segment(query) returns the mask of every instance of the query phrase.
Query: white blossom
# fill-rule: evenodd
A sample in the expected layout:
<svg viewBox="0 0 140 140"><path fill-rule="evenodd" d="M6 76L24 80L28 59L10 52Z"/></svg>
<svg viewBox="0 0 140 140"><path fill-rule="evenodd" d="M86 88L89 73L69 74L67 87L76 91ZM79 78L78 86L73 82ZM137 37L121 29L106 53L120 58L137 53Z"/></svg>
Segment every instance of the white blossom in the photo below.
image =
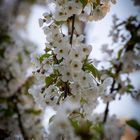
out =
<svg viewBox="0 0 140 140"><path fill-rule="evenodd" d="M78 97L81 92L81 88L79 84L80 83L73 82L75 83L70 84L71 91L74 95L78 95Z"/></svg>
<svg viewBox="0 0 140 140"><path fill-rule="evenodd" d="M79 60L80 61L81 60L82 61L84 56L83 55L81 52L80 47L82 46L78 47L75 47L71 49L69 55L72 60Z"/></svg>
<svg viewBox="0 0 140 140"><path fill-rule="evenodd" d="M111 139L113 137L114 140L120 140L121 136L123 135L124 127L119 121L114 114L113 116L109 117L105 125L104 124L105 135L106 139Z"/></svg>
<svg viewBox="0 0 140 140"><path fill-rule="evenodd" d="M44 22L43 19L39 18L39 26L42 27Z"/></svg>
<svg viewBox="0 0 140 140"><path fill-rule="evenodd" d="M63 59L61 58L66 58L68 56L69 48L65 46L64 48L64 46L60 46L60 47L55 48L54 53L55 53L58 60Z"/></svg>
<svg viewBox="0 0 140 140"><path fill-rule="evenodd" d="M106 3L100 6L97 6L96 9L95 8L91 14L91 16L89 16L89 19L90 21L95 20L95 21L100 20L104 17L105 17L105 16L109 10L110 7L108 3Z"/></svg>
<svg viewBox="0 0 140 140"><path fill-rule="evenodd" d="M90 82L93 82L93 78L89 73L82 71L81 72L79 75L79 84L83 87L89 87L90 86Z"/></svg>
<svg viewBox="0 0 140 140"><path fill-rule="evenodd" d="M71 71L75 73L77 72L77 73L81 72L82 66L82 62L78 60L73 60L70 65Z"/></svg>
<svg viewBox="0 0 140 140"><path fill-rule="evenodd" d="M45 98L45 102L50 105L52 105L55 104L53 105L57 104L59 94L58 93L58 89L55 85L51 85L47 88L46 88L43 94L44 98Z"/></svg>
<svg viewBox="0 0 140 140"><path fill-rule="evenodd" d="M35 85L31 87L28 91L33 97L35 101L38 105L44 109L46 108L46 104L44 98L42 93L41 95L41 90L42 86L37 86Z"/></svg>
<svg viewBox="0 0 140 140"><path fill-rule="evenodd" d="M62 75L62 80L65 82L73 80L72 79L72 77L70 69L66 68L63 66L59 68L59 70Z"/></svg>

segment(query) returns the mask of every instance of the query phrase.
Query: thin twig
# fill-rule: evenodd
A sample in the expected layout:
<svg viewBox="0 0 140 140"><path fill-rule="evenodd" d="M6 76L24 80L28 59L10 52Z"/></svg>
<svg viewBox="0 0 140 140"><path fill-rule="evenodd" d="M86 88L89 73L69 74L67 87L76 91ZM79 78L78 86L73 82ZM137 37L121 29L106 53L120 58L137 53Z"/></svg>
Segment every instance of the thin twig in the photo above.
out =
<svg viewBox="0 0 140 140"><path fill-rule="evenodd" d="M75 26L74 28L75 20L75 13L72 17L72 29L70 39L70 43L72 46L73 37Z"/></svg>
<svg viewBox="0 0 140 140"><path fill-rule="evenodd" d="M105 123L106 122L109 111L109 103L111 102L107 102L104 114L103 123Z"/></svg>
<svg viewBox="0 0 140 140"><path fill-rule="evenodd" d="M106 122L109 111L109 106L110 102L107 102L104 114L103 123L105 123ZM118 77L120 70L121 72L122 63L118 64L120 65L113 66L116 68L116 73ZM115 85L116 81L114 78L113 81L110 91L110 94L114 93L112 92L116 90ZM118 90L122 87L119 85L118 88Z"/></svg>
<svg viewBox="0 0 140 140"><path fill-rule="evenodd" d="M29 140L24 129L23 122L22 121L22 117L20 113L20 111L18 107L18 94L22 92L22 88L28 83L32 81L33 77L28 77L24 83L22 84L21 85L12 95L13 96L7 97L0 97L1 103L2 101L5 102L11 102L14 106L14 110L17 115L17 119L19 127L21 134L22 135L24 140Z"/></svg>
<svg viewBox="0 0 140 140"><path fill-rule="evenodd" d="M17 113L18 119L18 124L22 135L24 140L28 140L28 138L25 132L24 127L22 121L21 115L18 107L17 102L16 100L13 101L15 108L15 112Z"/></svg>
<svg viewBox="0 0 140 140"><path fill-rule="evenodd" d="M105 123L107 119L109 111L109 106L110 102L107 102L106 107L104 113L103 123ZM110 91L110 94L113 93L115 84L116 82L114 78Z"/></svg>

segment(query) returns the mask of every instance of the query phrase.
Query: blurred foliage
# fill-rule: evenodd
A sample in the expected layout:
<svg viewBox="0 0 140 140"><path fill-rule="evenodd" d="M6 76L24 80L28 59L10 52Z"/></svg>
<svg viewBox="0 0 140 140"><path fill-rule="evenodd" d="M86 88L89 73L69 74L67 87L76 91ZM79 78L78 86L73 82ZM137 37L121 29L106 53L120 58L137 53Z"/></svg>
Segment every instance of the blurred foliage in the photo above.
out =
<svg viewBox="0 0 140 140"><path fill-rule="evenodd" d="M140 123L136 120L133 119L131 120L126 121L126 122L129 126L133 128L139 132L140 132Z"/></svg>

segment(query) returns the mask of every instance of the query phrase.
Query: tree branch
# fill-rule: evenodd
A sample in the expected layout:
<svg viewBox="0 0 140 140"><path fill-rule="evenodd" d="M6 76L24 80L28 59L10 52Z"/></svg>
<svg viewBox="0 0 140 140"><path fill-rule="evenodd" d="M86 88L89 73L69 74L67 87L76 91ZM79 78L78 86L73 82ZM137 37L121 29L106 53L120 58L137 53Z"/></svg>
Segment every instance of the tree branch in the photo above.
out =
<svg viewBox="0 0 140 140"><path fill-rule="evenodd" d="M75 20L75 13L72 17L72 29L70 39L70 43L72 46L73 37L75 26L74 28Z"/></svg>
<svg viewBox="0 0 140 140"><path fill-rule="evenodd" d="M107 120L108 115L109 111L109 106L110 102L107 102L106 107L104 113L103 123L105 123ZM112 94L114 90L115 83L116 83L115 79L113 79L113 82L110 90L110 94Z"/></svg>
<svg viewBox="0 0 140 140"><path fill-rule="evenodd" d="M109 106L110 102L107 102L104 114L103 123L105 123L106 122L109 111ZM121 72L122 63L118 64L120 65L115 65L113 66L117 69L115 69L117 78L119 75L120 70ZM113 81L110 91L110 94L114 93L112 92L116 90L115 87L116 80L114 78ZM119 90L120 86L120 84L118 87Z"/></svg>
<svg viewBox="0 0 140 140"><path fill-rule="evenodd" d="M16 99L13 101L15 108L15 112L17 113L18 119L18 124L22 135L24 139L24 140L28 140L28 138L25 132L24 127L22 121L21 115L17 104L17 100Z"/></svg>

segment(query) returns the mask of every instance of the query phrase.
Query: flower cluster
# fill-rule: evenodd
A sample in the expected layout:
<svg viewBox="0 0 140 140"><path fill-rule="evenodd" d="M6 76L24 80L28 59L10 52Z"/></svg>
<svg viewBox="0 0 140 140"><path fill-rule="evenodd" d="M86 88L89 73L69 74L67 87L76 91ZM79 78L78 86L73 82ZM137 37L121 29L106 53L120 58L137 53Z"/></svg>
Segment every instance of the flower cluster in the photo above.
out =
<svg viewBox="0 0 140 140"><path fill-rule="evenodd" d="M33 86L29 91L35 98L36 102L40 102L41 106L44 107L47 105L53 105L54 108L68 96L77 100L83 107L89 105L90 103L93 108L97 106L97 99L100 95L104 99L106 98L104 94L107 86L111 84L111 80L107 79L101 84L101 80L100 75L98 71L90 61L88 57L92 49L92 45L87 45L83 43L84 37L83 35L79 35L75 34L69 35L63 34L61 30L61 26L55 23L51 23L50 25L43 27L43 30L46 35L47 43L46 42L45 54L38 56L32 55L32 60L36 64L36 70L33 72L39 84ZM85 112L89 111L85 107ZM81 99L84 99L84 102L81 102ZM74 20L74 15L71 19ZM94 98L91 97L94 96ZM42 14L45 15L47 14Z"/></svg>
<svg viewBox="0 0 140 140"><path fill-rule="evenodd" d="M131 81L130 74L132 74L134 72L139 71L140 67L140 61L139 63L140 55L140 50L139 52L140 46L139 40L140 36L140 26L139 22L137 18L133 16L128 18L126 21L121 21L115 16L114 15L113 22L113 28L110 32L110 36L111 36L113 41L113 45L111 46L115 46L115 50L114 47L110 48L106 45L103 46L102 51L107 54L108 54L111 59L110 67L107 70L107 74L112 77L115 78L115 89L117 90L113 91L117 94L123 95L124 93L128 93L137 98L138 100L139 98L139 91L137 91ZM114 55L115 53L115 57Z"/></svg>
<svg viewBox="0 0 140 140"><path fill-rule="evenodd" d="M47 18L47 22L51 19L57 21L65 21L74 14L79 16L77 17L82 21L86 21L84 22L91 21L95 21L100 20L105 17L105 16L110 9L110 3L116 4L115 3L117 2L114 0L80 0L48 0L48 8L50 5L51 9L47 14L45 12L44 16ZM45 20L41 20L40 18L40 24L41 26L44 21ZM46 22L46 19L45 21Z"/></svg>
<svg viewBox="0 0 140 140"><path fill-rule="evenodd" d="M37 139L42 139L43 135L43 128L41 125L41 111L37 109L32 99L29 95L27 91L29 86L33 83L33 78L29 77L29 73L27 71L31 68L30 59L30 51L35 48L33 43L32 43L26 38L19 33L19 29L21 32L21 26L14 26L18 24L15 19L15 12L13 12L18 6L17 2L9 1L1 1L0 4L0 60L0 121L1 119L0 128L0 139L5 139L9 140L16 139L14 140L22 139L20 140L28 139L32 139L34 136ZM28 9L25 7L22 9ZM23 29L23 24L22 27Z"/></svg>
<svg viewBox="0 0 140 140"><path fill-rule="evenodd" d="M1 34L1 35L4 39L3 38L3 42L0 43L0 59L1 63L0 68L1 73L0 74L0 88L1 96L6 97L13 95L16 90L23 84L27 77L26 76L27 71L26 67L29 67L30 63L29 62L29 53L31 48L29 47L25 47L27 43L27 46L32 46L33 48L33 44L31 42L22 40L21 37L16 34L16 33L5 31L6 32ZM18 43L16 42L15 44L15 39L16 37L19 41ZM14 30L16 29L12 29L10 30ZM21 40L23 41L20 41Z"/></svg>
<svg viewBox="0 0 140 140"><path fill-rule="evenodd" d="M47 4L53 7L49 12L43 14L43 18L39 18L39 24L42 28L46 37L45 49L45 53L39 56L33 53L31 57L33 62L35 65L35 69L33 73L36 79L36 84L29 89L29 93L31 93L38 104L45 109L46 106L50 106L57 112L50 120L51 123L49 129L48 140L59 140L63 139L70 140L79 140L86 139L90 140L95 139L101 139L108 136L107 131L103 130L107 128L102 125L103 120L97 124L91 120L93 120L92 111L97 107L99 98L106 102L113 100L113 96L108 94L108 90L110 90L110 86L112 83L112 79L108 78L106 79L102 79L99 72L93 64L89 57L92 50L92 46L84 43L85 36L81 34L78 34L75 28L75 19L78 18L83 21L100 20L105 16L109 9L109 1L100 1L72 0L49 0ZM104 131L98 132L98 127ZM92 129L92 132L89 131Z"/></svg>

